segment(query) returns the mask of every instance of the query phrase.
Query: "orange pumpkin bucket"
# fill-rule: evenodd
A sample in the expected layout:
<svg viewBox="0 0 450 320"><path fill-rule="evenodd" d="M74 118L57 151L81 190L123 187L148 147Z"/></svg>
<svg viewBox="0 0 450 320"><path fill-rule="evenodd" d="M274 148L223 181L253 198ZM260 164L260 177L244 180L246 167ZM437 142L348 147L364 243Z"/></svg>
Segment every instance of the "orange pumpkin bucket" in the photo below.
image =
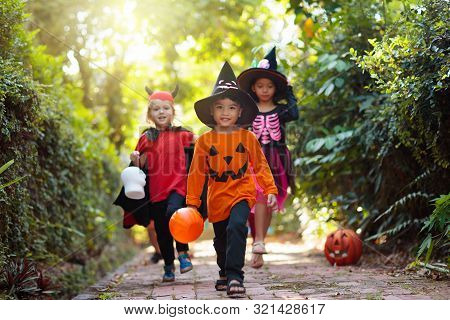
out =
<svg viewBox="0 0 450 320"><path fill-rule="evenodd" d="M196 210L192 208L181 208L174 213L171 218L169 222L169 229L174 239L181 243L188 243L194 241L199 238L203 231L204 223L203 219L200 213Z"/></svg>
<svg viewBox="0 0 450 320"><path fill-rule="evenodd" d="M324 249L324 253L327 259L331 265L343 266L357 263L362 253L362 242L358 236L353 230L347 229L340 229L328 235L325 245Z"/></svg>

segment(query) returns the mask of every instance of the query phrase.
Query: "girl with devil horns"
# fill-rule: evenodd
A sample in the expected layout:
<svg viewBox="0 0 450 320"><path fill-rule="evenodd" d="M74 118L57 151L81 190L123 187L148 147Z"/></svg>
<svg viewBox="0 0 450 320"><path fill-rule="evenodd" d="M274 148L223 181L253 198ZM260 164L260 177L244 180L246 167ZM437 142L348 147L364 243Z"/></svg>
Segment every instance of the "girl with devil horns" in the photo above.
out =
<svg viewBox="0 0 450 320"><path fill-rule="evenodd" d="M284 207L284 203L287 197L287 190L289 185L292 194L296 191L290 153L286 146L286 133L285 127L287 122L297 120L299 116L297 105L297 100L293 93L292 87L288 83L286 76L277 71L275 47L259 63L257 67L250 68L242 72L237 79L239 86L253 97L257 103L259 111L252 124L252 131L256 134L271 170L278 190L277 201L277 208L280 212ZM251 266L255 268L260 268L264 262L262 255L267 253L264 242L271 220L273 210L267 206L265 197L260 187L257 187L257 202L251 211L249 221L253 242ZM280 100L286 100L288 104L282 104Z"/></svg>
<svg viewBox="0 0 450 320"><path fill-rule="evenodd" d="M193 133L181 127L176 127L172 125L175 114L174 99L178 91L178 85L173 92L159 91L154 92L146 87L146 91L149 95L149 101L147 113L147 121L154 123L155 127L145 130L140 137L135 150L131 153L130 158L133 165L138 166L147 172L147 183L146 188L147 198L145 202L141 204L125 199L122 191L115 203L127 210L131 201L135 207L131 213L125 212L124 219L124 227L129 228L135 224L146 226L153 220L162 257L164 261L164 269L163 282L171 282L175 280L174 267L175 254L173 244L174 240L169 229L169 220L175 211L183 207L185 203L188 161L187 157L195 139ZM180 265L180 273L184 273L194 269L188 254L189 245L175 241Z"/></svg>

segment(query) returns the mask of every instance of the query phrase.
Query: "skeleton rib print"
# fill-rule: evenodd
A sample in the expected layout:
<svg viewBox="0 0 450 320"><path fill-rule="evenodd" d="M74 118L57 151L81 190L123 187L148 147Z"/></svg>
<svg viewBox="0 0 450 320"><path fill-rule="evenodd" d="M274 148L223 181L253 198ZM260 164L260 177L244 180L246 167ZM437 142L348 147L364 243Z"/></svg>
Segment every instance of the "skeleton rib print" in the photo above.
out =
<svg viewBox="0 0 450 320"><path fill-rule="evenodd" d="M275 141L280 141L282 135L281 131L279 118L277 113L276 113L265 116L263 115L258 115L255 119L253 123L253 130L255 134L262 144L267 144L271 142L271 139Z"/></svg>

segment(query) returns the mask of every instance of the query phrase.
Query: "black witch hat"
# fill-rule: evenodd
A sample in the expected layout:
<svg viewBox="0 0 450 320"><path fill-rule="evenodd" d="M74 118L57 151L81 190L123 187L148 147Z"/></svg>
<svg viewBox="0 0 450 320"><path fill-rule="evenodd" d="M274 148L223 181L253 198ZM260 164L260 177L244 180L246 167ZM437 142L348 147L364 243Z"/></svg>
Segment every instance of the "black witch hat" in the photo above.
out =
<svg viewBox="0 0 450 320"><path fill-rule="evenodd" d="M237 124L243 127L247 127L251 125L258 112L258 108L255 102L249 94L239 88L236 77L231 67L228 62L225 62L218 77L213 90L211 96L197 101L194 105L195 110L198 117L203 123L210 127L214 127L215 123L212 115L211 108L214 102L219 99L225 98L229 98L239 103L243 110L237 122Z"/></svg>
<svg viewBox="0 0 450 320"><path fill-rule="evenodd" d="M237 79L238 83L242 90L244 90L249 93L252 93L251 87L257 79L263 78L267 78L273 81L277 89L276 96L284 96L286 92L288 84L286 76L281 73L277 71L276 51L276 47L273 47L269 53L259 62L257 67L253 67L248 69L244 71L239 75Z"/></svg>

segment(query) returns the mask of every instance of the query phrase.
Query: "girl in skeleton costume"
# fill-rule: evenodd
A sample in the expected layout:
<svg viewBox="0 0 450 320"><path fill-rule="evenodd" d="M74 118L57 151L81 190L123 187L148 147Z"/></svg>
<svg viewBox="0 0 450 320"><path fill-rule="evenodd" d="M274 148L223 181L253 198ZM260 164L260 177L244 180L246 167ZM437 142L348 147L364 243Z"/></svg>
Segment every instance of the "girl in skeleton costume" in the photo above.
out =
<svg viewBox="0 0 450 320"><path fill-rule="evenodd" d="M278 191L277 200L278 210L282 211L288 194L286 189L291 186L291 192L295 191L295 185L290 154L285 141L285 123L298 119L297 100L293 93L292 87L288 85L287 78L281 73L277 71L277 60L276 62L275 46L259 63L257 67L248 69L242 72L237 79L240 87L251 95L257 103L259 111L252 125L252 131L256 134L271 169ZM267 253L264 241L272 216L272 210L266 206L267 201L258 187L257 202L252 209L249 220L252 236L254 241L253 245L251 267L260 268L264 262L261 254ZM287 100L287 104L280 104L282 99Z"/></svg>

